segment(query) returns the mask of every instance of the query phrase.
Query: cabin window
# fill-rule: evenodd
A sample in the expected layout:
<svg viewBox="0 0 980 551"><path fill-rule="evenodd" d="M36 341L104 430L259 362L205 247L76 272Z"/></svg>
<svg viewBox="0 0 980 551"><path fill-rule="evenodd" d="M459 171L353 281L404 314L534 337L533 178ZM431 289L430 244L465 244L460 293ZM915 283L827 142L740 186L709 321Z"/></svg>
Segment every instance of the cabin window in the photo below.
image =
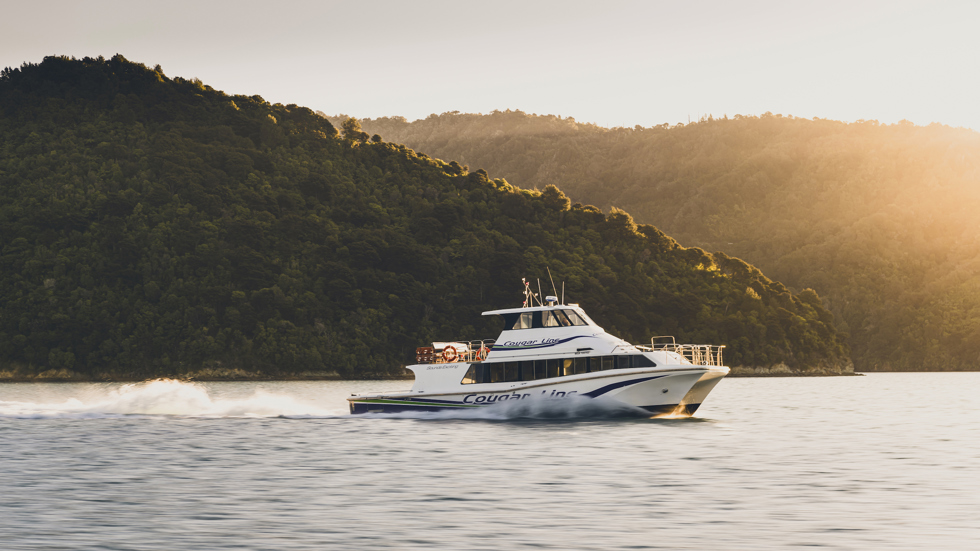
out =
<svg viewBox="0 0 980 551"><path fill-rule="evenodd" d="M546 365L546 360L534 360L534 365L535 379L542 379L547 378Z"/></svg>
<svg viewBox="0 0 980 551"><path fill-rule="evenodd" d="M632 367L636 368L641 367L656 367L656 363L654 362L644 355L641 354L632 356Z"/></svg>
<svg viewBox="0 0 980 551"><path fill-rule="evenodd" d="M526 381L530 381L534 380L534 361L520 361L521 380Z"/></svg>
<svg viewBox="0 0 980 551"><path fill-rule="evenodd" d="M460 384L478 384L490 382L490 368L492 364L471 364L465 375Z"/></svg>
<svg viewBox="0 0 980 551"><path fill-rule="evenodd" d="M490 365L490 382L493 383L504 382L504 363L494 363Z"/></svg>
<svg viewBox="0 0 980 551"><path fill-rule="evenodd" d="M467 371L461 383L466 384L528 381L596 372L601 370L624 369L632 367L656 367L656 363L641 354L595 357L580 356L568 358L512 362L501 362L472 364Z"/></svg>
<svg viewBox="0 0 980 551"><path fill-rule="evenodd" d="M565 311L559 310L554 310L550 311L545 311L541 312L542 316L542 327L563 327L572 326L573 324L565 314Z"/></svg>
<svg viewBox="0 0 980 551"><path fill-rule="evenodd" d="M573 359L571 358L568 358L560 360L562 365L561 370L561 376L567 376L575 374L574 370Z"/></svg>
<svg viewBox="0 0 980 551"><path fill-rule="evenodd" d="M575 311L571 310L565 310L564 313L567 317L571 324L575 326L582 326L589 324L579 316Z"/></svg>
<svg viewBox="0 0 980 551"><path fill-rule="evenodd" d="M532 328L532 313L529 312L525 313L521 313L517 318L512 328L512 329L516 330L521 329L528 329Z"/></svg>
<svg viewBox="0 0 980 551"><path fill-rule="evenodd" d="M542 311L536 311L531 313L532 320L531 327L534 328L543 328L542 315Z"/></svg>
<svg viewBox="0 0 980 551"><path fill-rule="evenodd" d="M571 326L572 322L567 318L565 311L561 310L555 310L553 313L558 322L562 326Z"/></svg>
<svg viewBox="0 0 980 551"><path fill-rule="evenodd" d="M560 377L560 360L556 359L548 359L547 362L547 378Z"/></svg>
<svg viewBox="0 0 980 551"><path fill-rule="evenodd" d="M556 312L550 311L543 311L542 314L542 325L545 327L559 327L560 323L556 315L555 316Z"/></svg>

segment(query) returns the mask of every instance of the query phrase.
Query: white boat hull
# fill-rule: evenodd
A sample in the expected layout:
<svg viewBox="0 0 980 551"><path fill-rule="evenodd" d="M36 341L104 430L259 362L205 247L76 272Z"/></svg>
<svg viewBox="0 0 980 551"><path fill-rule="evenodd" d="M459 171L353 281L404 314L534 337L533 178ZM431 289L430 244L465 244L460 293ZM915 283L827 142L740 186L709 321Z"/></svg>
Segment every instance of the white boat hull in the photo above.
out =
<svg viewBox="0 0 980 551"><path fill-rule="evenodd" d="M460 385L458 390L435 392L412 391L354 396L349 398L351 414L372 413L392 413L408 411L434 411L490 407L498 403L522 400L560 400L576 396L594 399L614 400L623 404L643 409L655 416L671 415L690 416L695 412L710 391L729 371L728 367L686 365L614 370L531 381Z"/></svg>

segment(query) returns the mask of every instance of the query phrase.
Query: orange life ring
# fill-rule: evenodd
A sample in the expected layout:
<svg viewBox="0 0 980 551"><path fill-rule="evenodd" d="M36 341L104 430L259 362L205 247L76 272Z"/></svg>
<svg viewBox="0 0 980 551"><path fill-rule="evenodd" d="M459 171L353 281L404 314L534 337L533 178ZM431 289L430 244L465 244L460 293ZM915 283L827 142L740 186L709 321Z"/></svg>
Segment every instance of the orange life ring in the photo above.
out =
<svg viewBox="0 0 980 551"><path fill-rule="evenodd" d="M442 357L445 362L450 363L454 362L457 358L458 354L455 348L456 347L448 346L442 351Z"/></svg>
<svg viewBox="0 0 980 551"><path fill-rule="evenodd" d="M477 358L482 361L485 360L490 351L488 347L483 347L478 350L477 354Z"/></svg>

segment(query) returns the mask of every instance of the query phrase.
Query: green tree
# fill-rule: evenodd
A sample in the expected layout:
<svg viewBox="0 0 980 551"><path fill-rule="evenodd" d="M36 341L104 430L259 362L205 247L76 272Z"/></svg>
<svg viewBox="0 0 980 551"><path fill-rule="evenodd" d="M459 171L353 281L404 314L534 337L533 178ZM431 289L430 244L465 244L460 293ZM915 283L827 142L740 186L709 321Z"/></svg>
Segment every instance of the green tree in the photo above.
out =
<svg viewBox="0 0 980 551"><path fill-rule="evenodd" d="M353 142L363 143L367 141L369 135L365 132L362 131L361 126L358 120L352 117L351 117L342 122L341 128L344 138Z"/></svg>
<svg viewBox="0 0 980 551"><path fill-rule="evenodd" d="M435 340L494 337L501 327L479 313L521 301L520 278L544 275L547 267L566 284L566 296L582 304L605 328L635 342L671 332L682 340L727 344L726 357L732 365L767 365L784 362L800 370L847 365L848 353L815 293L795 295L748 264L683 247L653 226L635 223L630 214L574 204L555 186L539 191L518 188L485 172L431 158L397 143L364 140L353 123L343 133L358 138L356 148L326 119L299 105L270 104L258 96L228 95L201 83L173 77L126 60L48 58L0 74L0 372L30 376L49 369L90 380L223 376L306 377L330 372L349 377L376 377L399 374L417 346ZM949 296L950 312L960 298Z"/></svg>

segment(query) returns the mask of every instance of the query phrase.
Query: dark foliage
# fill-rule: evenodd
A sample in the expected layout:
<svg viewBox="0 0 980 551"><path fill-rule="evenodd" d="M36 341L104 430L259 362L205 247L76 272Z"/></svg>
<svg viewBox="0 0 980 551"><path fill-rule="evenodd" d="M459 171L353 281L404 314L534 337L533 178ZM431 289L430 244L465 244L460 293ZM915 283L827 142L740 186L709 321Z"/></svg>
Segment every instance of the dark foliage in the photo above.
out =
<svg viewBox="0 0 980 551"><path fill-rule="evenodd" d="M857 370L959 370L980 368L980 234L976 220L980 207L980 133L935 124L924 127L905 122L888 126L870 120L853 123L765 114L761 117L707 118L690 125L606 129L552 116L536 116L510 111L481 115L447 113L411 123L400 117L361 121L365 129L431 154L486 168L520 186L541 188L556 183L575 200L626 208L640 221L657 225L680 242L743 257L797 290L811 287L819 293L849 340Z"/></svg>
<svg viewBox="0 0 980 551"><path fill-rule="evenodd" d="M546 265L566 284L566 293L609 330L636 341L671 332L684 341L727 343L729 363L763 365L783 362L800 369L848 361L829 316L813 292L794 296L740 260L682 247L654 227L635 224L627 213L571 204L557 187L538 192L518 189L485 173L419 155L404 146L369 138L352 122L345 140L329 121L297 105L270 105L258 96L230 96L195 81L173 78L118 56L109 60L53 58L2 72L0 91L0 368L26 371L67 370L94 378L179 376L219 365L279 376L328 370L353 378L395 374L420 345L436 339L494 337L500 322L479 316L482 310L517 305L521 295L520 277L544 275Z"/></svg>

